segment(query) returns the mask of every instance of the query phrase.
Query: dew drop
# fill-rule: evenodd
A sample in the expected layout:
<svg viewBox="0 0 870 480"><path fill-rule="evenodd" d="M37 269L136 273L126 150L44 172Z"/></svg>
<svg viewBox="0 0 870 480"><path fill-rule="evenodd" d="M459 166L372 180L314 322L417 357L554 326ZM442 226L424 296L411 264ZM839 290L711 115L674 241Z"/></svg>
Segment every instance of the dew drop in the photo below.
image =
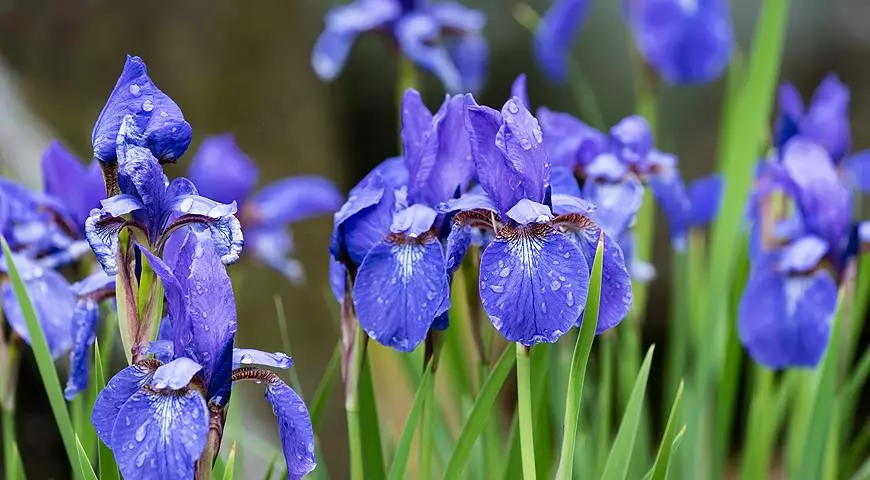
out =
<svg viewBox="0 0 870 480"><path fill-rule="evenodd" d="M248 365L253 363L253 361L252 357L248 354L244 354L240 359L240 363L243 364Z"/></svg>
<svg viewBox="0 0 870 480"><path fill-rule="evenodd" d="M511 100L508 104L508 109L510 113L517 114L519 110L519 109L515 102Z"/></svg>
<svg viewBox="0 0 870 480"><path fill-rule="evenodd" d="M567 296L566 297L566 303L569 307L574 305L574 297L572 292L568 292Z"/></svg>
<svg viewBox="0 0 870 480"><path fill-rule="evenodd" d="M139 85L135 84L130 84L129 89L130 93L135 96L139 96L141 92L141 89Z"/></svg>
<svg viewBox="0 0 870 480"><path fill-rule="evenodd" d="M187 213L192 209L193 205L193 200L189 198L185 198L181 203L179 207L180 209L183 213Z"/></svg>
<svg viewBox="0 0 870 480"><path fill-rule="evenodd" d="M154 106L153 102L149 99L145 100L142 106L143 111L147 112L151 112L154 108Z"/></svg>
<svg viewBox="0 0 870 480"><path fill-rule="evenodd" d="M500 285L496 284L494 284L490 286L490 290L491 290L496 293L503 293L504 291L504 287Z"/></svg>
<svg viewBox="0 0 870 480"><path fill-rule="evenodd" d="M530 150L532 146L530 141L526 138L521 138L520 140L520 144L523 150Z"/></svg>
<svg viewBox="0 0 870 480"><path fill-rule="evenodd" d="M503 278L508 277L511 271L509 267L503 267L499 273L499 276Z"/></svg>
<svg viewBox="0 0 870 480"><path fill-rule="evenodd" d="M557 280L553 280L550 285L552 291L556 291L560 289L561 287L561 283Z"/></svg>
<svg viewBox="0 0 870 480"><path fill-rule="evenodd" d="M135 434L135 438L137 442L142 442L144 439L146 434L146 430L148 423L147 421L146 423L144 423L136 430Z"/></svg>
<svg viewBox="0 0 870 480"><path fill-rule="evenodd" d="M546 302L541 302L540 307L542 312L545 313L547 312L547 309Z"/></svg>

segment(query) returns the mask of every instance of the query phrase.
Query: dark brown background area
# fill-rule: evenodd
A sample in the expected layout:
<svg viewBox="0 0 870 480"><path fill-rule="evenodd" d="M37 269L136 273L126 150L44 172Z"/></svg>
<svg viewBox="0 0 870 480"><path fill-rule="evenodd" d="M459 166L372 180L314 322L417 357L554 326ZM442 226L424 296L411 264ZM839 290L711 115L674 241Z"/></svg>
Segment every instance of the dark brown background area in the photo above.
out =
<svg viewBox="0 0 870 480"><path fill-rule="evenodd" d="M261 167L261 184L289 174L320 173L333 179L345 190L382 159L397 154L397 117L394 55L388 41L366 37L355 46L344 74L331 86L316 80L309 63L311 47L322 27L322 15L329 6L344 2L320 0L185 0L176 1L40 0L0 0L0 60L14 73L24 101L64 144L82 156L89 152L91 127L122 67L126 52L143 57L155 82L181 106L194 131L193 153L204 136L231 130L241 146ZM286 306L297 369L307 393L314 392L335 344L336 334L326 295L326 248L332 219L324 218L297 225L293 230L308 277L308 286L295 289L276 273L247 260L232 268L237 290L239 332L237 344L268 350L281 350L272 296L279 293ZM865 0L793 0L783 77L795 81L806 96L827 71L837 71L853 91L852 113L855 148L870 148L870 4ZM512 79L520 72L529 72L531 103L578 113L570 88L550 85L533 62L529 33L512 19L511 0L463 0L467 5L480 7L490 16L486 32L492 49L490 78L478 100L499 106L507 96ZM598 0L575 50L610 125L634 110L628 38L616 1ZM712 170L722 87L721 83L679 90L662 86L660 148L678 153L687 179ZM21 450L31 478L63 478L68 469L32 360L26 360L19 394ZM342 405L337 391L327 411L321 439L332 477L345 478L347 453ZM654 261L661 274L652 287L647 333L649 342L665 339L661 327L667 315L668 244L662 222ZM261 428L269 439L276 439L269 409L255 388L244 388L251 428ZM740 46L747 49L759 3L753 0L733 1ZM5 170L38 169L38 158L2 158ZM443 95L441 86L427 75L422 90L433 108ZM166 170L170 176L185 174L185 160ZM542 12L549 1L535 0L532 6ZM9 112L0 104L0 117Z"/></svg>

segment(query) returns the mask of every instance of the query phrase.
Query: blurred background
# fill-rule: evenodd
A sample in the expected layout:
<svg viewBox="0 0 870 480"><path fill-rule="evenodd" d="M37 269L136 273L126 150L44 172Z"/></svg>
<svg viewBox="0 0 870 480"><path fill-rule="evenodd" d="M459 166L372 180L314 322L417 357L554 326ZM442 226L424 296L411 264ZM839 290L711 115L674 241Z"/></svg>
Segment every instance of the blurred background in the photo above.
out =
<svg viewBox="0 0 870 480"><path fill-rule="evenodd" d="M188 157L166 170L170 177L185 174L188 160L206 135L233 132L239 144L260 166L260 185L287 175L321 174L333 179L344 192L378 162L398 153L395 48L384 38L369 36L356 43L344 73L331 85L318 81L310 65L310 54L328 8L346 2L337 0L202 0L135 2L124 0L0 0L0 159L3 175L38 186L41 152L54 137L86 160L93 124L119 74L127 53L142 56L155 83L178 103L195 131ZM328 291L326 270L331 219L326 217L294 226L299 258L307 271L307 285L294 287L278 274L249 260L231 268L237 291L239 331L237 344L270 351L281 349L273 297L279 294L285 305L297 371L308 399L320 381L337 339L334 301ZM827 71L836 71L852 90L852 122L855 150L870 147L870 3L866 0L793 0L782 74L808 96ZM530 33L513 18L514 0L461 0L466 5L482 9L489 18L485 33L491 48L489 81L477 97L480 103L501 106L517 73L527 72L532 105L579 114L571 88L549 84L534 62ZM608 126L634 111L631 45L617 1L596 0L574 52L596 95ZM676 89L661 85L660 149L678 154L685 179L711 172L714 161L723 81L703 87ZM25 358L19 390L19 443L30 478L64 478L68 473L65 458L32 358ZM334 390L320 435L324 456L318 459L334 478L345 478L347 450L341 388ZM644 341L662 343L667 315L669 247L665 229L660 227L653 262L660 274L652 284ZM375 373L384 428L392 436L402 427L411 395L398 375ZM257 385L243 387L245 427L280 447L269 407ZM733 0L732 5L739 46L745 49L750 41L759 1ZM425 74L422 89L430 108L436 108L445 92L435 79ZM245 457L249 473L266 467L250 448ZM528 0L534 10L544 12L549 0Z"/></svg>

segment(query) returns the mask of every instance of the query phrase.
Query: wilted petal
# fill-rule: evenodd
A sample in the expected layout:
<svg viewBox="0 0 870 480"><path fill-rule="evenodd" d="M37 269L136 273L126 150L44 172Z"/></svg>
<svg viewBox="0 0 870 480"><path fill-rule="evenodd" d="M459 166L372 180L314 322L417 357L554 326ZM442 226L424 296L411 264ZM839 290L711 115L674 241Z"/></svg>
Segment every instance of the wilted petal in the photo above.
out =
<svg viewBox="0 0 870 480"><path fill-rule="evenodd" d="M163 480L173 478L193 478L195 464L205 447L209 426L209 413L205 400L197 390L189 389L184 391L165 394L157 394L143 390L131 396L120 410L113 431L113 450L120 472L124 478L133 478L151 480ZM128 425L126 419L132 420Z"/></svg>
<svg viewBox="0 0 870 480"><path fill-rule="evenodd" d="M271 405L277 418L283 453L287 466L288 478L294 480L299 479L314 470L316 465L314 454L314 434L313 429L306 405L300 396L282 381L278 380L267 383L265 396Z"/></svg>
<svg viewBox="0 0 870 480"><path fill-rule="evenodd" d="M434 17L421 13L415 12L402 16L397 23L395 29L396 36L403 53L418 65L436 75L449 92L457 93L462 91L462 80L459 70L441 40L441 26Z"/></svg>
<svg viewBox="0 0 870 480"><path fill-rule="evenodd" d="M727 2L723 0L648 0L629 2L629 19L639 50L648 63L666 80L673 84L689 84L710 82L719 76L729 62L734 46L734 35Z"/></svg>
<svg viewBox="0 0 870 480"><path fill-rule="evenodd" d="M537 235L532 228L514 231L509 239L499 235L484 251L481 260L479 291L483 305L495 328L508 340L530 346L540 342L554 342L573 326L583 310L586 298L589 278L589 268L583 254L574 242L564 235L554 232Z"/></svg>
<svg viewBox="0 0 870 480"><path fill-rule="evenodd" d="M41 268L28 259L19 255L14 255L14 261L24 282L29 297L35 311L36 316L53 358L57 358L68 351L73 346L70 319L76 301L69 284L63 276L54 270ZM29 344L31 339L21 307L10 281L5 281L2 286L2 306L7 321L17 335Z"/></svg>
<svg viewBox="0 0 870 480"><path fill-rule="evenodd" d="M258 226L276 226L299 221L316 216L334 212L341 206L342 196L332 181L322 177L310 176L300 176L280 180L269 184L252 197L247 208L253 218L253 222Z"/></svg>
<svg viewBox="0 0 870 480"><path fill-rule="evenodd" d="M201 195L223 203L237 202L242 205L257 183L258 169L255 163L238 146L233 135L228 133L205 138L192 160L188 171L188 175Z"/></svg>
<svg viewBox="0 0 870 480"><path fill-rule="evenodd" d="M247 349L233 348L233 369L247 365L257 365L275 368L285 369L290 368L293 364L293 360L287 355L280 352L270 353L252 349Z"/></svg>
<svg viewBox="0 0 870 480"><path fill-rule="evenodd" d="M802 213L802 217L808 230L824 238L830 243L836 245L847 235L852 215L851 193L841 179L839 174L826 150L817 144L800 137L796 137L786 144L782 157L782 164L790 179L796 185L795 199Z"/></svg>
<svg viewBox="0 0 870 480"><path fill-rule="evenodd" d="M190 126L184 119L180 109L176 103L156 87L147 74L145 65L139 57L128 56L123 71L95 125L92 136L94 151L94 157L102 162L116 161L116 136L126 115L132 116L135 127L131 139L135 144L149 149L161 162L173 162L185 152L191 140L192 130Z"/></svg>
<svg viewBox="0 0 870 480"><path fill-rule="evenodd" d="M312 64L315 72L320 79L328 81L333 79L341 72L354 41L359 34L382 26L398 17L401 11L399 5L394 0L364 0L354 2L349 5L336 7L330 10L325 17L325 29L321 34L316 43L312 53Z"/></svg>
<svg viewBox="0 0 870 480"><path fill-rule="evenodd" d="M122 445L114 443L112 433L116 422L119 418L119 413L126 402L138 391L151 380L155 369L150 366L141 364L134 364L123 369L110 379L106 386L99 394L94 404L91 420L100 439L111 449L121 449ZM135 418L127 416L119 420L127 427L131 426Z"/></svg>
<svg viewBox="0 0 870 480"><path fill-rule="evenodd" d="M437 216L437 212L430 207L420 204L416 204L398 212L394 216L392 224L390 228L391 232L405 234L412 238L418 237L431 229Z"/></svg>
<svg viewBox="0 0 870 480"><path fill-rule="evenodd" d="M186 357L180 357L168 363L161 366L155 372L151 384L153 388L159 390L168 389L176 391L181 389L187 387L195 375L204 368L202 365Z"/></svg>
<svg viewBox="0 0 870 480"><path fill-rule="evenodd" d="M95 300L86 298L78 301L71 317L73 347L70 353L70 373L64 393L65 398L70 401L80 392L86 389L88 385L90 359L88 354L90 346L94 343L96 336L96 327L99 315L99 306Z"/></svg>
<svg viewBox="0 0 870 480"><path fill-rule="evenodd" d="M246 231L245 248L270 267L279 272L295 285L303 284L305 280L305 271L300 261L292 257L294 250L293 240L289 232L283 228L260 228Z"/></svg>
<svg viewBox="0 0 870 480"><path fill-rule="evenodd" d="M813 270L828 251L830 247L827 241L817 236L809 235L792 242L781 250L781 254L779 262L779 267L781 271L790 273L797 272L807 272Z"/></svg>
<svg viewBox="0 0 870 480"><path fill-rule="evenodd" d="M827 271L821 270L807 276L789 276L770 271L756 271L750 279L740 301L738 331L741 341L755 361L770 368L801 367L815 367L821 359L829 341L831 325L837 302L837 287Z"/></svg>
<svg viewBox="0 0 870 480"><path fill-rule="evenodd" d="M440 309L445 297L449 295L449 287L441 244L434 239L399 238L383 242L371 249L360 266L353 288L353 298L360 325L371 338L386 346L402 351L412 351L424 338L436 316L442 313Z"/></svg>
<svg viewBox="0 0 870 480"><path fill-rule="evenodd" d="M556 0L546 13L539 25L535 37L535 51L537 59L543 69L552 80L559 82L567 81L567 66L573 44L584 21L591 4L590 0Z"/></svg>
<svg viewBox="0 0 870 480"><path fill-rule="evenodd" d="M715 218L719 210L723 187L723 180L720 174L714 174L694 180L690 183L688 190L688 194L691 206L690 215L690 225L696 227L702 227L712 222Z"/></svg>
<svg viewBox="0 0 870 480"><path fill-rule="evenodd" d="M836 74L831 74L826 76L814 93L806 113L799 122L799 135L809 138L826 149L835 163L840 161L851 149L851 137L849 117L849 111L850 93L848 87L841 82Z"/></svg>

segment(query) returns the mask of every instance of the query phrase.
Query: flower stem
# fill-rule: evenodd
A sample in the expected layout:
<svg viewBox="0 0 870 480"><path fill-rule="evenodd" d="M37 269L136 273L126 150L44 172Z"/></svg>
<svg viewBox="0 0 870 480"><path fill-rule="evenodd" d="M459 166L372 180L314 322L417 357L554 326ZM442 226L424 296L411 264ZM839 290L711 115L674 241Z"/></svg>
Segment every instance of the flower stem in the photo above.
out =
<svg viewBox="0 0 870 480"><path fill-rule="evenodd" d="M516 348L517 361L516 365L518 401L517 407L518 411L523 476L524 480L534 480L536 476L536 470L534 446L534 433L532 421L532 409L530 369L530 347L517 343Z"/></svg>
<svg viewBox="0 0 870 480"><path fill-rule="evenodd" d="M427 339L427 347L431 348L431 356L428 361L431 365L431 373L432 379L427 386L423 406L420 445L420 467L419 476L420 480L428 480L431 475L431 468L432 448L434 437L434 431L433 427L434 421L438 407L435 392L435 384L434 377L436 373L442 344L436 337L437 333L430 330Z"/></svg>
<svg viewBox="0 0 870 480"><path fill-rule="evenodd" d="M352 349L350 362L345 373L345 407L347 418L348 439L349 443L351 478L355 480L364 479L362 443L362 434L360 426L359 387L359 379L365 357L365 345L367 337L361 328L357 325Z"/></svg>
<svg viewBox="0 0 870 480"><path fill-rule="evenodd" d="M19 364L19 341L12 340L6 346L5 356L0 374L4 378L0 379L0 423L2 423L2 434L4 469L7 478L14 480L24 477L20 469L22 467L17 450L15 427L15 395Z"/></svg>

